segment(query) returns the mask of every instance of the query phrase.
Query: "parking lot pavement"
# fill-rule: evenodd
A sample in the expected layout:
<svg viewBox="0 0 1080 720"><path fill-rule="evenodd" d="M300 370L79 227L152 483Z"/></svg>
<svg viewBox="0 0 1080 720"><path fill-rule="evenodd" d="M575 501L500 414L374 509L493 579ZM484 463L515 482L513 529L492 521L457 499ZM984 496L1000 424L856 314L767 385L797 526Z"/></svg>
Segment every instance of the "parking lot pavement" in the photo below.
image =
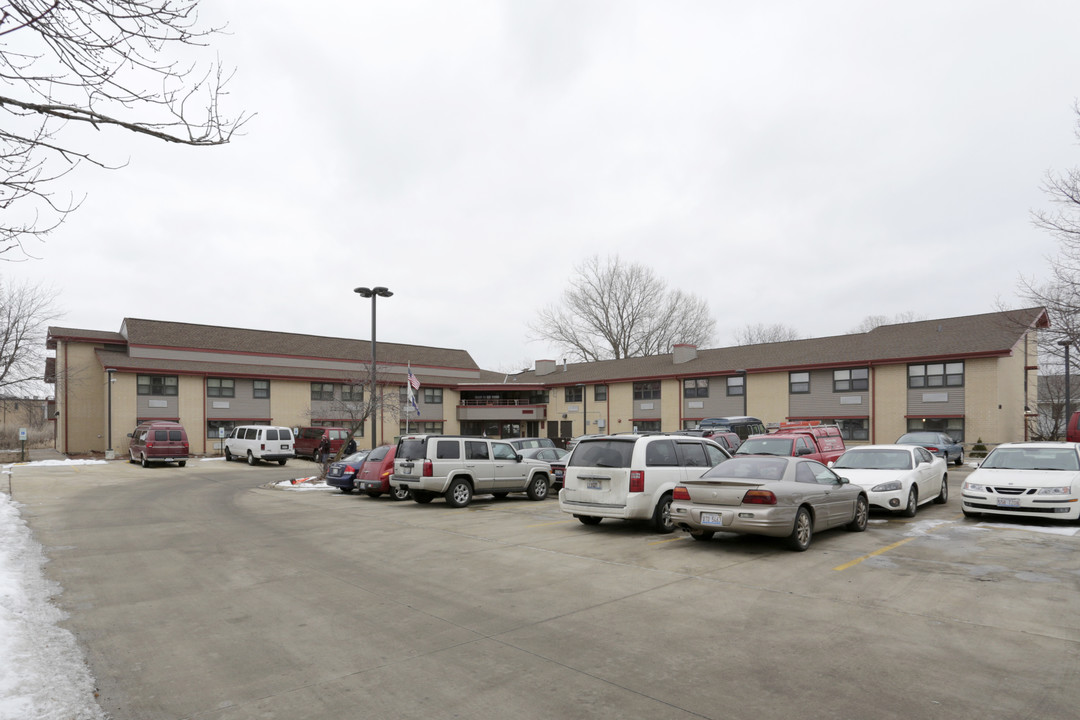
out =
<svg viewBox="0 0 1080 720"><path fill-rule="evenodd" d="M873 512L867 533L821 532L806 553L792 553L773 539L722 534L705 543L681 534L657 535L642 525L610 521L588 528L559 511L557 501L480 497L464 510L326 491L274 490L273 482L308 472L312 464L297 460L284 467L192 462L187 468L140 468L117 463L73 469L17 468L11 486L29 524L51 559L47 572L65 588L59 600L99 682L102 707L115 718L530 718L1006 718L1073 718L1080 696L1074 680L1080 665L1080 527L1044 523L967 521L959 512L960 473L950 469L951 499L947 505L924 505L913 520Z"/></svg>

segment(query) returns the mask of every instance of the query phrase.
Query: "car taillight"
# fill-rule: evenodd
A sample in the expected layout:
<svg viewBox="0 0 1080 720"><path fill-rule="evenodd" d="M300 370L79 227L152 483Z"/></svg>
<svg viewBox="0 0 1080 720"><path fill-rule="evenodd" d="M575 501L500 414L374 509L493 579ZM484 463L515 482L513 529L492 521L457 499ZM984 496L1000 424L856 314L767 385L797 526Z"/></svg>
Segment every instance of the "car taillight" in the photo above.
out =
<svg viewBox="0 0 1080 720"><path fill-rule="evenodd" d="M673 491L673 495L672 496L674 500L690 500L690 495L687 487L681 486L676 486Z"/></svg>
<svg viewBox="0 0 1080 720"><path fill-rule="evenodd" d="M423 465L422 474L423 477L433 477L433 466L431 460L425 460Z"/></svg>
<svg viewBox="0 0 1080 720"><path fill-rule="evenodd" d="M266 447L265 443L261 443L260 445L260 449L264 451L265 451Z"/></svg>
<svg viewBox="0 0 1080 720"><path fill-rule="evenodd" d="M346 465L344 469L344 473L348 474L352 474L356 472L357 470L350 465Z"/></svg>
<svg viewBox="0 0 1080 720"><path fill-rule="evenodd" d="M777 505L777 498L773 492L766 490L761 490L753 489L747 491L742 500L743 504L752 504Z"/></svg>
<svg viewBox="0 0 1080 720"><path fill-rule="evenodd" d="M929 452L931 453L935 453L939 451L940 449L936 447L927 446L925 449Z"/></svg>
<svg viewBox="0 0 1080 720"><path fill-rule="evenodd" d="M629 481L629 492L644 492L644 485L645 475L644 471L631 471Z"/></svg>
<svg viewBox="0 0 1080 720"><path fill-rule="evenodd" d="M148 449L154 447L154 445L153 441L147 441L146 446Z"/></svg>

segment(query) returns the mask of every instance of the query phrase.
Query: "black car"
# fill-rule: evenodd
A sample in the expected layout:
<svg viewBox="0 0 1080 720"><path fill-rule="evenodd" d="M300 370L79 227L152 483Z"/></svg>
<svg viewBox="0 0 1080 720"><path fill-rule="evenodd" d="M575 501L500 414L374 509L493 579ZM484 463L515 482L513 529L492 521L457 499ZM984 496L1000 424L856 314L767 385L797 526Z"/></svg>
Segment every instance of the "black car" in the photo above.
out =
<svg viewBox="0 0 1080 720"><path fill-rule="evenodd" d="M337 462L331 463L327 471L326 482L330 486L339 488L344 493L353 493L355 478L370 450L362 450L346 457Z"/></svg>

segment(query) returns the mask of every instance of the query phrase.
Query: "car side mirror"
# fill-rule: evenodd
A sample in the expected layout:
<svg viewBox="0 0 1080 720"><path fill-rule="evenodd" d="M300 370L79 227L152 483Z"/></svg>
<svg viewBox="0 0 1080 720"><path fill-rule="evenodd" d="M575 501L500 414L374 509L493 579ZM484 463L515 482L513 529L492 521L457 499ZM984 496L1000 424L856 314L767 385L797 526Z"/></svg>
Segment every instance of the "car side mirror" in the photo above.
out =
<svg viewBox="0 0 1080 720"><path fill-rule="evenodd" d="M843 477L839 477L839 481L841 485L846 484L850 484L850 480L847 478Z"/></svg>
<svg viewBox="0 0 1080 720"><path fill-rule="evenodd" d="M133 436L133 434L128 432L126 436L129 438L132 438Z"/></svg>
<svg viewBox="0 0 1080 720"><path fill-rule="evenodd" d="M518 463L522 462L524 457L520 454L515 454L515 458Z"/></svg>

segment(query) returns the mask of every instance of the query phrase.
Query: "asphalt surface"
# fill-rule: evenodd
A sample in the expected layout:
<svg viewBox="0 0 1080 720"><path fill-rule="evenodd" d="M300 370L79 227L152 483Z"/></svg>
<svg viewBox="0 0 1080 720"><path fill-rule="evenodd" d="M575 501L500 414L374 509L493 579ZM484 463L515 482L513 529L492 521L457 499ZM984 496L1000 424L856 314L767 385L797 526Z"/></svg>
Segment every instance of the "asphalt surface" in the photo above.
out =
<svg viewBox="0 0 1080 720"><path fill-rule="evenodd" d="M47 573L65 589L58 599L98 681L101 707L117 720L174 719L468 718L771 719L806 718L1028 718L1073 720L1080 702L1080 529L1050 523L985 525L962 519L958 499L962 471L950 471L952 497L947 505L924 505L912 520L873 513L867 533L819 533L807 553L788 552L778 540L722 534L705 543L682 534L656 535L643 525L610 521L588 528L560 512L556 501L479 498L466 510L323 491L279 490L269 484L309 472L312 464L296 460L283 467L201 462L146 470L123 463L67 467L15 467L10 490L48 556Z"/></svg>

